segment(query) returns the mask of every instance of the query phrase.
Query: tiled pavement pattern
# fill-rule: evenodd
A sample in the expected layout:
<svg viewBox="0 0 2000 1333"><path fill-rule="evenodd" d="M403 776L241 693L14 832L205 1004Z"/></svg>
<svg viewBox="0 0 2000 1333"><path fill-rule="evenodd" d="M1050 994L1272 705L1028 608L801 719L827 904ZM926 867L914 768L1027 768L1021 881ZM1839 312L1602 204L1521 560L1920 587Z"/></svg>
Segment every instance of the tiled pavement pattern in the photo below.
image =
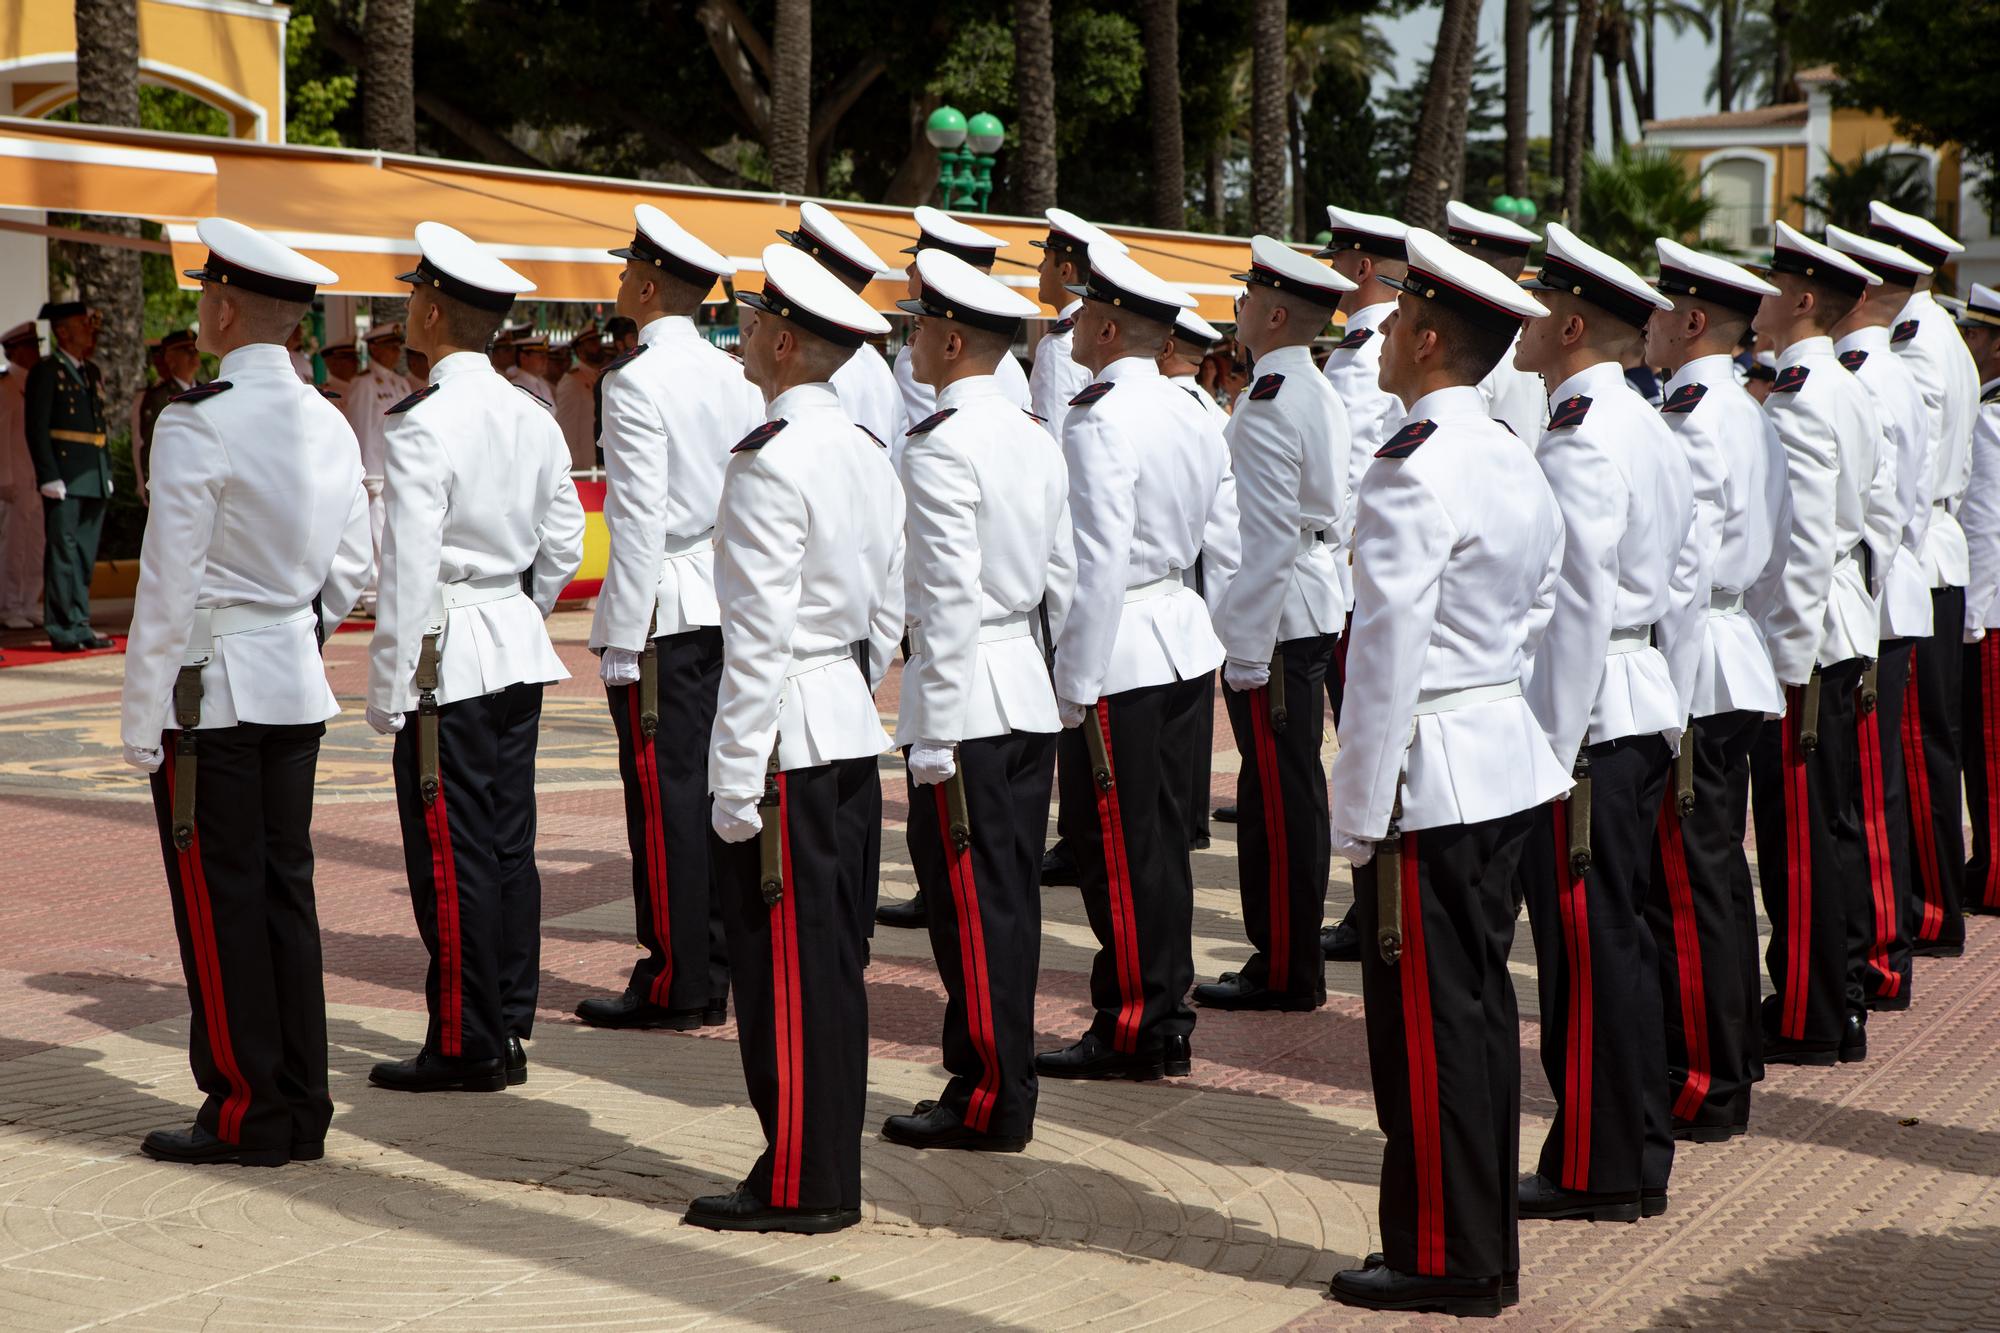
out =
<svg viewBox="0 0 2000 1333"><path fill-rule="evenodd" d="M697 1035L596 1033L565 1017L576 999L618 985L631 956L627 870L608 723L582 648L583 616L555 622L577 680L552 691L543 742L544 1006L527 1087L498 1096L401 1097L365 1087L370 1062L409 1051L420 1034L420 950L410 923L386 781L386 748L358 720L365 639L340 635L328 652L348 713L330 727L316 840L338 1110L326 1160L276 1171L163 1168L135 1154L140 1133L187 1119L186 1005L144 789L115 758L117 658L0 672L0 1329L682 1328L1230 1328L1422 1326L1446 1321L1365 1317L1320 1299L1327 1276L1371 1248L1379 1138L1369 1103L1356 967L1330 966L1331 1005L1313 1016L1203 1015L1193 1077L1146 1086L1048 1085L1033 1146L1022 1156L919 1154L868 1141L865 1225L830 1238L728 1238L678 1224L686 1199L734 1183L759 1148L728 1027ZM2000 927L1976 918L1965 959L1921 962L1915 1009L1872 1022L1870 1064L1774 1073L1759 1090L1754 1135L1722 1147L1683 1147L1668 1216L1635 1226L1527 1225L1522 1304L1508 1320L1537 1328L2000 1328ZM921 933L882 931L871 970L871 1122L936 1089L935 1039L943 1002ZM1047 892L1038 1028L1053 1045L1083 1025L1090 936L1074 890ZM1243 958L1230 842L1197 856L1196 966L1204 977ZM1535 1066L1531 954L1523 928L1516 945L1529 1073L1524 1151L1540 1143L1550 1105ZM885 895L908 891L899 832L885 839ZM1216 798L1234 784L1223 726ZM900 779L888 777L890 819L902 818Z"/></svg>

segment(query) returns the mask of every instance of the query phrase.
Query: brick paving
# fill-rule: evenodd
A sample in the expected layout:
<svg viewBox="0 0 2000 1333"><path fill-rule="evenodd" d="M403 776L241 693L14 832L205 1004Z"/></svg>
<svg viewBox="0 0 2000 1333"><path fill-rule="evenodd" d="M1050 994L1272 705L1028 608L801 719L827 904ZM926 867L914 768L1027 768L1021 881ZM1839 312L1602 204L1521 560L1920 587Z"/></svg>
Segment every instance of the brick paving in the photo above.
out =
<svg viewBox="0 0 2000 1333"><path fill-rule="evenodd" d="M187 1007L144 786L116 758L116 658L0 670L0 825L8 834L0 903L0 1329L742 1327L817 1329L1422 1327L1447 1320L1364 1316L1321 1299L1327 1277L1372 1248L1379 1140L1369 1100L1357 967L1329 964L1330 1005L1314 1015L1202 1015L1193 1077L1145 1086L1047 1085L1032 1148L1018 1157L915 1153L867 1141L864 1225L827 1238L727 1237L679 1225L686 1199L735 1183L760 1149L728 1026L694 1034L595 1032L567 1018L575 1000L619 986L632 957L628 876L610 727L582 648L586 618L565 613L555 625L577 679L551 691L542 749L543 1001L528 1085L502 1096L400 1097L366 1087L367 1066L420 1040L422 951L410 921L387 775L387 746L359 721L366 639L338 635L327 654L348 713L329 726L316 834L337 1111L326 1160L276 1171L166 1168L136 1154L144 1130L185 1122L195 1101L185 1062ZM1976 917L1964 959L1921 961L1914 1008L1872 1020L1869 1064L1774 1070L1758 1091L1753 1134L1724 1146L1682 1146L1668 1215L1634 1226L1530 1224L1523 1228L1523 1303L1501 1322L1544 1328L2000 1329L2000 921ZM942 996L921 932L882 931L871 970L871 1123L934 1091ZM1053 1045L1085 1023L1091 937L1074 891L1047 892L1037 1029ZM1243 959L1232 844L1221 836L1196 858L1196 969L1204 978ZM1522 929L1513 962L1524 1014L1526 1152L1540 1141L1551 1105L1536 1068L1532 954ZM886 763L885 897L909 892L900 780ZM1217 754L1216 799L1233 793L1234 754ZM1337 874L1330 913L1350 891Z"/></svg>

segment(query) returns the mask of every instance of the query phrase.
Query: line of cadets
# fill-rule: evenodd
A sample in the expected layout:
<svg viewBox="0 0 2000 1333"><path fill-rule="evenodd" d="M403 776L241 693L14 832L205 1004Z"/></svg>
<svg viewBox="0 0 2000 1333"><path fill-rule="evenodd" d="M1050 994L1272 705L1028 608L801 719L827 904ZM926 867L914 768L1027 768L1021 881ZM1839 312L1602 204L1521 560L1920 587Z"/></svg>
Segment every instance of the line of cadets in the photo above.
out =
<svg viewBox="0 0 2000 1333"><path fill-rule="evenodd" d="M619 743L641 955L622 993L578 1006L592 1025L684 1029L724 1022L733 990L745 1076L768 1146L735 1193L694 1200L686 1220L716 1229L830 1231L859 1220L868 935L876 918L881 816L875 693L898 649L916 903L882 908L884 920L927 926L947 993L944 1090L881 1128L907 1147L1018 1151L1031 1139L1038 1077L1151 1079L1189 1072L1195 1001L1213 1008L1311 1010L1325 1002L1322 956L1359 956L1384 1159L1380 1254L1334 1280L1335 1297L1369 1307L1493 1314L1517 1297L1517 1216L1628 1221L1665 1211L1674 1142L1740 1135L1763 1064L1863 1059L1866 1012L1910 1003L1910 956L1960 950L1959 736L1975 813L1973 910L2000 910L1991 843L2000 608L2000 297L1975 286L1962 337L1929 292L1932 270L1959 247L1930 224L1877 204L1869 235L1781 233L1766 276L1662 239L1656 284L1553 224L1538 275L1520 284L1533 234L1454 202L1447 238L1334 207L1327 264L1255 237L1235 328L1255 377L1227 417L1179 371L1216 332L1116 239L1051 209L1038 294L1062 313L1024 378L1008 349L1036 305L990 276L1000 240L925 208L902 308L916 323L894 369L866 343L888 329L859 293L888 266L833 214L807 203L743 304L740 360L714 349L692 320L731 262L652 205L638 206L616 304L641 337L599 380L611 555L591 634ZM581 559L582 517L548 410L491 370L483 349L527 281L452 228L422 224L407 333L433 378L390 410L380 485L366 487L345 421L296 377L272 337L331 274L260 234L209 219L200 335L223 375L162 412L123 714L127 759L150 772L193 1006L197 1122L147 1137L156 1158L269 1164L318 1157L330 1113L309 840L313 761L332 702L316 648L380 565L367 720L395 738L396 794L416 918L430 956L424 1045L370 1078L400 1090L498 1090L525 1079L539 971L533 763L542 687L565 676L541 622ZM1239 752L1241 904L1253 954L1240 971L1194 986L1189 846L1205 806L1215 670ZM1033 1052L1045 819L1054 786L1062 853L1097 935L1090 1025L1063 1050ZM1518 1179L1519 1030L1506 956L1525 899L1538 955L1543 1057L1558 1111L1534 1172ZM1753 786L1775 994L1762 1008L1744 820ZM1750 326L1779 351L1767 407L1739 386L1730 356ZM1357 866L1349 919L1321 930L1332 853ZM1629 389L1620 366L1640 355L1673 371L1661 412ZM1320 373L1310 347L1336 312L1346 329ZM1344 726L1329 785L1322 690Z"/></svg>

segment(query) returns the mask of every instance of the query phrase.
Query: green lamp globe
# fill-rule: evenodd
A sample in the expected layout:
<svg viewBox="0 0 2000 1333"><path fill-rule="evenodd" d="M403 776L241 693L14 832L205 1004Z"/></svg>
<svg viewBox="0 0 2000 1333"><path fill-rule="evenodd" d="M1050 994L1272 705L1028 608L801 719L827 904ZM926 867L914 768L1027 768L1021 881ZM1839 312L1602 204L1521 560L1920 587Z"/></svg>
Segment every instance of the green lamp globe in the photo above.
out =
<svg viewBox="0 0 2000 1333"><path fill-rule="evenodd" d="M1497 197L1492 201L1491 208L1493 212L1502 216L1511 217L1517 216L1521 201L1510 195L1503 194Z"/></svg>
<svg viewBox="0 0 2000 1333"><path fill-rule="evenodd" d="M962 113L950 106L941 106L930 115L925 126L926 137L932 145L941 149L955 149L966 141L968 130L967 119Z"/></svg>
<svg viewBox="0 0 2000 1333"><path fill-rule="evenodd" d="M968 145L974 153L989 155L998 151L1004 142L1005 131L1002 122L995 116L985 111L971 117L966 123Z"/></svg>
<svg viewBox="0 0 2000 1333"><path fill-rule="evenodd" d="M1539 210L1531 198L1522 197L1517 200L1518 207L1517 218L1523 225L1533 224Z"/></svg>

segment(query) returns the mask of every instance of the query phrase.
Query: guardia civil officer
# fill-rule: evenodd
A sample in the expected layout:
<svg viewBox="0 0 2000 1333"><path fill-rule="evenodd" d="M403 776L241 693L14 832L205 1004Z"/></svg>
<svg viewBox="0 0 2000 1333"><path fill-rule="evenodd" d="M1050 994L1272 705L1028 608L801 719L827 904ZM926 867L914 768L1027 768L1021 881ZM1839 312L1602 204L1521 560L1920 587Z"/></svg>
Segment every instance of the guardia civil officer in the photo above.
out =
<svg viewBox="0 0 2000 1333"><path fill-rule="evenodd" d="M763 400L734 357L714 346L693 323L716 280L734 273L733 263L651 204L638 204L632 241L612 253L627 261L619 281L618 312L641 323L639 345L607 365L599 381L610 554L590 634L618 740L640 957L620 997L584 999L576 1015L593 1026L686 1029L723 1022L729 976L719 904L711 895L705 755L722 667L722 641L712 565L715 515L730 446L763 421Z"/></svg>
<svg viewBox="0 0 2000 1333"><path fill-rule="evenodd" d="M1005 242L932 206L920 205L913 212L920 230L916 243L901 252L915 257L927 249L939 249L951 254L983 273L990 274ZM903 400L905 418L911 425L926 420L937 411L936 390L915 375L907 341L894 358L894 375ZM1008 400L1025 411L1031 410L1032 400L1027 375L1010 349L996 365L993 375ZM914 261L905 269L910 300L921 300L921 274ZM906 435L899 435L889 441L893 461L899 463Z"/></svg>
<svg viewBox="0 0 2000 1333"><path fill-rule="evenodd" d="M865 669L884 671L903 627L904 503L885 448L849 418L829 378L888 324L836 276L798 251L774 244L763 251L764 289L738 295L745 310L741 348L747 377L766 395L768 420L732 448L717 516L716 584L723 615L724 670L708 755L718 892L722 895L743 1068L768 1146L734 1193L694 1199L684 1219L717 1230L826 1232L857 1223L868 1040L861 903L871 850L848 811L878 787L876 758L887 745Z"/></svg>
<svg viewBox="0 0 2000 1333"><path fill-rule="evenodd" d="M905 578L908 657L901 686L897 743L907 747L910 852L947 997L941 1045L949 1081L940 1096L884 1123L883 1138L909 1147L1016 1151L1031 1139L1038 1087L1033 1066L1034 1004L1040 936L1039 866L1060 724L1043 644L1062 632L1076 578L1066 470L1060 449L1003 388L997 372L1022 324L1039 307L941 247L917 254L918 295L899 305L917 319L908 349L915 377L933 388L937 410L912 428L899 464L907 505Z"/></svg>
<svg viewBox="0 0 2000 1333"><path fill-rule="evenodd" d="M1237 313L1237 341L1253 356L1254 383L1237 403L1227 430L1240 524L1242 561L1213 620L1226 651L1225 700L1241 761L1238 795L1239 882L1246 932L1255 951L1242 970L1195 988L1195 999L1208 1008L1307 1011L1325 999L1320 933L1330 858L1325 771L1321 755L1325 712L1320 703L1345 615L1334 544L1347 504L1348 421L1339 396L1311 360L1311 347L1354 282L1270 237L1253 237L1249 270L1235 276L1249 285Z"/></svg>
<svg viewBox="0 0 2000 1333"><path fill-rule="evenodd" d="M1072 290L1089 282L1089 252L1094 245L1124 254L1126 245L1070 211L1053 207L1044 212L1049 227L1045 239L1029 243L1044 252L1038 270L1038 300L1059 313L1054 326L1036 343L1030 376L1031 409L1059 441L1070 400L1090 383L1090 371L1073 357L1075 316L1081 308L1081 300Z"/></svg>
<svg viewBox="0 0 2000 1333"><path fill-rule="evenodd" d="M1822 1065L1865 1057L1865 994L1848 984L1846 935L1851 893L1865 892L1867 847L1861 824L1857 705L1864 668L1879 648L1879 613L1868 584L1867 495L1875 474L1881 431L1868 391L1837 361L1830 332L1878 278L1850 259L1778 222L1769 280L1780 290L1764 299L1752 326L1777 349L1777 377L1765 407L1785 447L1793 510L1784 562L1750 589L1749 606L1766 635L1778 681L1787 691L1786 716L1763 727L1752 751L1752 783L1761 892L1773 932L1766 959L1776 993L1763 1004L1763 1061Z"/></svg>
<svg viewBox="0 0 2000 1333"><path fill-rule="evenodd" d="M886 444L901 438L908 423L894 372L881 353L871 345L862 345L841 365L831 381L851 419ZM817 202L801 203L799 222L793 231L779 230L778 236L814 258L854 293L861 293L873 280L892 271L889 265L845 223Z"/></svg>
<svg viewBox="0 0 2000 1333"><path fill-rule="evenodd" d="M1519 1262L1513 1181L1519 1141L1519 1019L1507 964L1516 914L1513 874L1533 829L1570 781L1522 694L1522 678L1555 599L1564 533L1560 510L1532 456L1491 416L1476 386L1507 351L1520 322L1547 310L1496 272L1423 230L1410 229L1398 312L1380 325L1382 382L1409 407L1364 474L1357 504L1348 701L1330 786L1336 851L1354 862L1366 1024L1376 1114L1386 1139L1379 1195L1382 1254L1332 1279L1335 1300L1369 1308L1493 1315L1517 1299Z"/></svg>
<svg viewBox="0 0 2000 1333"><path fill-rule="evenodd" d="M498 1091L524 1080L539 983L540 884L534 856L536 825L534 768L543 686L567 678L543 622L581 562L584 519L570 476L568 448L547 406L493 371L484 350L515 299L534 285L456 229L428 221L416 229L420 263L408 274L410 345L432 362L432 382L390 409L383 496L385 512L377 623L371 646L367 718L376 731L396 735L393 765L405 862L417 924L430 958L424 985L430 1022L416 1056L373 1066L371 1083L399 1091Z"/></svg>
<svg viewBox="0 0 2000 1333"><path fill-rule="evenodd" d="M311 823L315 766L325 721L339 712L319 655L320 638L350 610L369 568L367 506L351 432L337 408L295 377L284 342L331 271L227 218L207 218L196 226L209 255L188 277L200 280L200 348L220 358L220 377L163 407L154 429L152 492L126 658L121 727L126 761L148 772L190 1002L190 1063L204 1100L192 1126L147 1134L141 1150L160 1161L274 1166L320 1158L331 1115L320 944L314 904Z"/></svg>
<svg viewBox="0 0 2000 1333"><path fill-rule="evenodd" d="M1693 523L1693 481L1689 463L1655 410L1623 378L1622 359L1639 344L1653 311L1672 305L1623 264L1551 222L1543 265L1531 283L1551 314L1528 322L1516 346L1516 366L1552 384L1552 413L1535 454L1564 514L1562 576L1550 624L1533 659L1527 697L1582 789L1541 819L1523 862L1522 885L1537 949L1543 1063L1558 1107L1535 1171L1521 1180L1522 1216L1627 1221L1664 1210L1673 1149L1662 1072L1666 1065L1655 947L1642 911L1656 820L1688 706L1672 664L1688 657L1675 640L1692 587L1681 561Z"/></svg>
<svg viewBox="0 0 2000 1333"><path fill-rule="evenodd" d="M112 647L112 639L96 633L90 622L89 592L107 505L114 486L107 445L108 418L103 402L102 372L93 359L99 335L99 314L80 301L45 303L38 317L49 322L53 348L26 371L24 393L25 440L41 502L45 545L43 553L43 624L53 650L67 653Z"/></svg>
<svg viewBox="0 0 2000 1333"><path fill-rule="evenodd" d="M1970 477L1970 443L1979 377L1953 320L1933 296L1934 275L1910 273L1907 285L1884 273L1883 281L1909 291L1891 334L1891 345L1913 370L1930 420L1929 519L1923 535L1923 558L1932 589L1933 633L1914 651L1910 676L1914 699L1904 700L1903 735L1910 793L1912 861L1920 897L1905 928L1916 956L1955 956L1962 952L1964 932L1960 900L1964 858L1959 755L1962 651L1958 641L1967 568L1964 539L1954 515ZM1936 269L1964 250L1963 245L1929 221L1877 201L1870 204L1869 235Z"/></svg>
<svg viewBox="0 0 2000 1333"><path fill-rule="evenodd" d="M2000 626L2000 291L1974 282L1958 324L1981 379L1978 413L1974 425L1971 475L1959 515L1969 545L1969 576L1964 626L1964 692L1965 782L1973 832L1971 858L1966 869L1964 911L1989 915L2000 914L2000 860L1994 839L2000 834L2000 636L1990 632Z"/></svg>
<svg viewBox="0 0 2000 1333"><path fill-rule="evenodd" d="M1491 265L1510 279L1521 277L1531 248L1541 240L1534 232L1506 218L1453 200L1447 204L1447 237L1452 244ZM1542 377L1520 366L1512 353L1502 359L1480 385L1493 416L1503 421L1532 449L1548 420L1554 396Z"/></svg>
<svg viewBox="0 0 2000 1333"><path fill-rule="evenodd" d="M1758 1009L1761 981L1755 899L1745 846L1751 746L1765 718L1781 716L1785 705L1762 635L1744 608L1744 591L1785 558L1778 536L1790 526L1790 504L1782 445L1761 407L1736 380L1733 355L1762 299L1777 289L1737 264L1660 237L1658 288L1674 305L1651 315L1646 330L1646 359L1669 372L1663 416L1691 467L1695 497L1694 540L1707 551L1707 586L1688 609L1696 667L1677 775L1661 805L1644 912L1658 954L1672 1132L1676 1139L1713 1143L1746 1132L1757 1063Z"/></svg>
<svg viewBox="0 0 2000 1333"><path fill-rule="evenodd" d="M1184 581L1225 489L1225 449L1212 422L1159 374L1155 357L1191 298L1111 247L1093 246L1088 253L1089 281L1071 288L1084 301L1075 318L1073 355L1097 377L1071 401L1062 434L1078 560L1078 587L1056 654L1055 681L1067 732L1059 743L1060 831L1079 868L1085 906L1099 946L1090 977L1095 1017L1078 1042L1036 1058L1043 1077L1148 1079L1186 1073L1189 1067L1192 889L1179 774L1169 771L1164 745L1208 699L1205 678L1225 657L1202 600Z"/></svg>

